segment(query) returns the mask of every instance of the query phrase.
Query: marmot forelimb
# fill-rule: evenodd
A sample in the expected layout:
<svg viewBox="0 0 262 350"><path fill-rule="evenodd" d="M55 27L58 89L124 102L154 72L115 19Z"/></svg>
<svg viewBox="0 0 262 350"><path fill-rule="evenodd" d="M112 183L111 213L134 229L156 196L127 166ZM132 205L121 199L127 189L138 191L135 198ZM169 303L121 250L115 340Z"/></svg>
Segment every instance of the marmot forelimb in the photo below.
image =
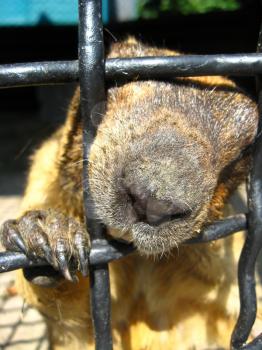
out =
<svg viewBox="0 0 262 350"><path fill-rule="evenodd" d="M106 225L108 236L134 243L137 249L135 254L110 264L113 339L115 350L175 350L228 349L232 330L236 321L239 305L236 266L242 240L240 234L209 244L189 246L180 245L183 241L197 235L205 224L221 216L227 198L248 173L250 158L250 146L254 141L257 129L258 115L256 104L229 80L222 77L176 78L169 81L135 81L109 88L107 94L107 108L91 149L89 170L90 190L94 200L96 217ZM27 279L20 272L17 285L27 302L36 306L46 317L53 349L90 349L94 347L87 294L89 287L87 259L89 248L89 237L83 224L82 175L82 125L79 116L79 91L77 90L64 125L35 153L23 202L21 216L4 224L1 231L2 241L7 249L22 251L29 255L44 257L54 269L24 271ZM149 47L131 39L113 45L109 57L178 55L177 52Z"/></svg>

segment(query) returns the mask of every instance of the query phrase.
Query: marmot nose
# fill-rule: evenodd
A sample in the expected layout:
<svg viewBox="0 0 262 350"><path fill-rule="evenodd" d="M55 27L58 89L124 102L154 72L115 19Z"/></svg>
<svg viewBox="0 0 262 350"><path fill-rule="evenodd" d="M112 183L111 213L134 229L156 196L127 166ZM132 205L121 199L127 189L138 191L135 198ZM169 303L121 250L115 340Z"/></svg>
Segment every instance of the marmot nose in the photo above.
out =
<svg viewBox="0 0 262 350"><path fill-rule="evenodd" d="M165 222L177 219L182 219L189 215L192 211L182 201L178 200L175 201L158 199L153 196L148 191L140 190L132 186L132 187L128 189L128 194L132 202L133 209L135 210L137 217L140 221L145 222L151 225L157 226Z"/></svg>

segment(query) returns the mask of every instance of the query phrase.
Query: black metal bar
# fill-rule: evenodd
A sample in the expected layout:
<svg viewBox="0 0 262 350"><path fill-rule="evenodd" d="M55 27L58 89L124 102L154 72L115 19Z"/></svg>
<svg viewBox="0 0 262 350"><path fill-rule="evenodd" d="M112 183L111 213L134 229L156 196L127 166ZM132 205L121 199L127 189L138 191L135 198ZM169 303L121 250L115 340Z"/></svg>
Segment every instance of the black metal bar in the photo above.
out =
<svg viewBox="0 0 262 350"><path fill-rule="evenodd" d="M73 61L56 61L44 62L22 63L8 64L4 65L0 65L0 88L23 87L28 86L39 85L58 84L72 82L78 80L79 73L78 72L78 61L77 60Z"/></svg>
<svg viewBox="0 0 262 350"><path fill-rule="evenodd" d="M200 243L204 243L222 238L239 231L245 230L247 226L246 214L238 214L238 215L221 220L218 221L205 228L199 236L193 239L184 242L184 244ZM131 253L135 248L131 245L126 244L115 241L106 241L104 240L100 241L96 240L93 243L89 259L90 266L104 264L110 262L110 261L119 259ZM8 252L0 253L0 273L14 270L25 267L47 265L47 261L31 261L23 253Z"/></svg>
<svg viewBox="0 0 262 350"><path fill-rule="evenodd" d="M134 246L116 242L110 242L106 241L98 242L97 241L93 243L89 258L89 262L91 266L98 265L102 265L107 263L113 260L117 260L129 254L134 251ZM31 267L36 266L44 266L49 264L44 260L30 260L27 256L22 253L14 252L0 252L0 273L11 271L21 268Z"/></svg>
<svg viewBox="0 0 262 350"><path fill-rule="evenodd" d="M210 55L193 55L170 57L115 58L104 61L103 32L101 17L101 0L79 0L79 61L40 62L20 64L0 65L0 88L37 85L60 84L80 80L81 96L81 104L84 127L83 141L84 147L84 194L85 212L87 227L91 235L92 246L90 256L91 304L95 330L96 350L112 350L112 340L110 328L110 303L108 262L122 257L134 250L133 246L113 242L109 243L104 237L105 228L96 219L89 186L88 167L88 158L91 146L96 134L96 130L104 111L106 98L105 93L104 81L137 79L171 79L177 77L215 75L262 75L262 54ZM262 140L260 132L255 152L253 169L251 175L249 197L249 230L239 263L239 280L241 309L238 321L232 336L231 344L233 350L257 350L262 348L262 334L249 344L245 344L256 316L256 299L254 273L256 259L262 244ZM218 239L247 228L247 219L243 213L236 216L220 221L209 226L197 237L185 242L185 244L204 243ZM18 253L0 253L0 272L9 271L23 267L46 265L45 261L30 261L25 255ZM262 101L262 89L259 91L259 105L261 111ZM262 39L259 43L260 53Z"/></svg>
<svg viewBox="0 0 262 350"><path fill-rule="evenodd" d="M215 222L207 227L196 237L189 240L185 242L187 244L204 243L220 239L228 236L236 232L246 230L247 226L247 219L245 214L239 214L234 216L223 219L225 220L220 220L216 222Z"/></svg>
<svg viewBox="0 0 262 350"><path fill-rule="evenodd" d="M149 78L164 79L169 79L178 76L194 76L217 75L254 75L260 73L262 68L262 55L252 53L250 54L236 54L226 55L222 54L216 55L185 55L169 57L146 57L114 59L107 60L106 65L106 73L108 79L128 78L129 79L135 77L149 79Z"/></svg>
<svg viewBox="0 0 262 350"><path fill-rule="evenodd" d="M260 76L258 77L259 112L260 116L258 131L258 135L255 148L252 167L249 181L248 202L249 207L248 228L245 244L242 251L239 262L238 273L240 300L240 312L238 320L232 335L231 342L232 349L248 349L245 344L256 318L257 306L255 275L255 265L258 254L262 246L262 137L261 133L262 127L262 88ZM255 347L251 344L251 349L261 349L262 339L262 335L255 340ZM258 46L258 50L261 51L262 36L262 32L260 31Z"/></svg>
<svg viewBox="0 0 262 350"><path fill-rule="evenodd" d="M141 79L170 79L170 77L183 76L224 75L250 76L262 73L262 54L252 53L241 55L241 54L197 55L185 55L170 57L150 57L128 58L121 58L107 59L105 62L105 75L107 80L126 79L130 79L134 78ZM0 65L0 88L27 86L38 85L58 84L77 81L79 76L78 69L78 62L74 60L72 61L56 61L44 62L22 63Z"/></svg>
<svg viewBox="0 0 262 350"><path fill-rule="evenodd" d="M262 348L262 334L256 338L248 344L247 344L243 346L238 350L261 350Z"/></svg>
<svg viewBox="0 0 262 350"><path fill-rule="evenodd" d="M83 157L84 163L83 174L84 200L85 214L87 229L91 237L91 247L96 243L103 243L105 240L104 236L105 228L96 218L94 210L94 206L89 184L88 163L90 148L95 137L97 126L104 112L106 97L105 98L104 57L104 51L103 30L101 0L79 0L79 74L81 97L81 107L83 122ZM101 264L90 267L91 307L93 319L95 342L95 346L97 350L112 350L112 342L110 318L110 292L108 264ZM94 122L94 116L96 121Z"/></svg>

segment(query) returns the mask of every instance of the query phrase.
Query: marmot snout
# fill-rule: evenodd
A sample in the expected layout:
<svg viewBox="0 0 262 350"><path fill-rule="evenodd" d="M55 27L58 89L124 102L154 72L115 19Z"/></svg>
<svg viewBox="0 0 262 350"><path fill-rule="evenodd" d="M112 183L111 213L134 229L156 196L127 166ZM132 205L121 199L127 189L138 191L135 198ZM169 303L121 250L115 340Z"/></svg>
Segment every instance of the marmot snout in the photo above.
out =
<svg viewBox="0 0 262 350"><path fill-rule="evenodd" d="M130 83L116 89L109 90L109 99L108 108L91 151L92 166L90 172L92 194L95 200L97 215L110 228L114 229L113 236L133 241L141 253L155 255L168 252L182 242L194 236L208 219L210 214L209 207L223 170L235 159L239 156L249 137L255 137L257 113L255 105L239 91L227 92L227 104L221 102L224 91L216 91L213 86L206 86L200 82L179 81L175 84L154 82L140 82ZM247 133L243 132L236 123L240 112L246 115L245 125ZM247 119L252 120L247 125ZM226 159L230 155L230 162Z"/></svg>

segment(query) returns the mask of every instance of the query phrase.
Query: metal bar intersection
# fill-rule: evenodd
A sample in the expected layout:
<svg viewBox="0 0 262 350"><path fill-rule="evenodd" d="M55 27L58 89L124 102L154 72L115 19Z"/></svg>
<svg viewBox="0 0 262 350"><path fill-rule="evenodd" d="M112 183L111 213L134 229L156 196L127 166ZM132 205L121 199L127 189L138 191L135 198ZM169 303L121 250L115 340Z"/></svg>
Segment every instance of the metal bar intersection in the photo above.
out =
<svg viewBox="0 0 262 350"><path fill-rule="evenodd" d="M106 101L105 94L105 81L140 79L165 79L169 80L183 76L229 75L262 76L262 53L258 53L227 55L193 55L169 57L149 57L104 59L103 29L101 15L101 0L79 0L79 60L72 61L40 62L17 64L0 65L0 88L6 88L37 85L61 84L79 80L81 93L81 108L84 126L83 141L83 152L84 159L88 159L90 147L96 134L96 127L92 124L90 116L95 111L100 113L104 110ZM239 318L232 336L231 345L231 350L262 350L262 334L247 345L246 342L253 324L256 317L256 299L254 273L256 260L262 244L262 137L260 132L256 142L253 167L250 180L249 203L249 211L248 216L241 214L216 222L204 229L201 235L184 243L189 244L202 243L221 238L238 231L248 228L246 242L242 252L239 264L239 282L241 309ZM91 289L91 302L95 333L96 350L112 350L112 340L110 324L110 300L108 262L118 259L133 251L134 247L116 242L107 242L104 237L104 227L94 219L92 201L88 186L85 186L84 198L86 222L88 230L91 235L90 269ZM0 273L29 266L46 265L45 261L31 261L22 253L6 252L0 254ZM88 184L88 161L84 162L84 181ZM258 90L260 113L260 131L261 127L262 88ZM260 34L259 49L262 43Z"/></svg>

